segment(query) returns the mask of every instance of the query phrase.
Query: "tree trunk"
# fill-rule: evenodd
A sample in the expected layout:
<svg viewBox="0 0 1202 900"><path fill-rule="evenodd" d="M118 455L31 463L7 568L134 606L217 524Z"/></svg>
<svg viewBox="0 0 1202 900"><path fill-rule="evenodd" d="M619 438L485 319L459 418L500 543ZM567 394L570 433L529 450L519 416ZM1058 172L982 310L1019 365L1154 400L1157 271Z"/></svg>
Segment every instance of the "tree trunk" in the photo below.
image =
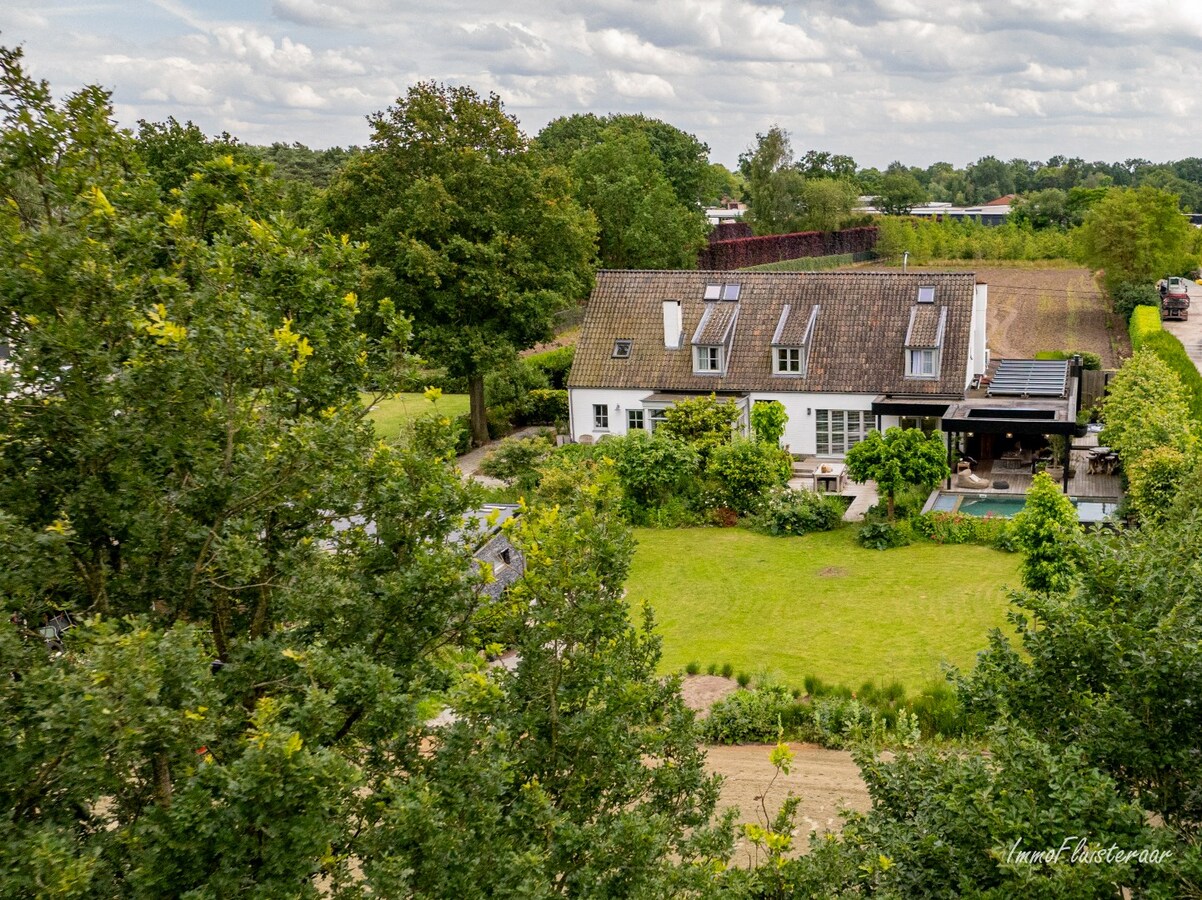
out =
<svg viewBox="0 0 1202 900"><path fill-rule="evenodd" d="M895 501L894 492L891 490L887 492L887 518L890 523L894 522L895 512Z"/></svg>
<svg viewBox="0 0 1202 900"><path fill-rule="evenodd" d="M487 443L489 438L486 411L484 389L484 375L475 373L468 378L470 409L471 441L473 446L479 446Z"/></svg>

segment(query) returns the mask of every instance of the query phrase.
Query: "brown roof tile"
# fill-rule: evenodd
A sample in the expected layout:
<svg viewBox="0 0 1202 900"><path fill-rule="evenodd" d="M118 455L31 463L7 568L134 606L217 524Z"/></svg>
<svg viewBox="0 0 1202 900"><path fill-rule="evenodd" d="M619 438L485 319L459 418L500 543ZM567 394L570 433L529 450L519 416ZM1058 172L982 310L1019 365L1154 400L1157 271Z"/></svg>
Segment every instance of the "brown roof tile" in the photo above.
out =
<svg viewBox="0 0 1202 900"><path fill-rule="evenodd" d="M895 272L804 273L763 272L645 271L601 271L587 306L568 386L575 388L619 388L672 391L808 391L964 395L975 276L970 273L912 275ZM741 284L737 324L732 337L726 372L722 376L694 374L690 337L695 334L707 305L735 309L736 303L702 300L706 283L737 281ZM904 349L919 286L937 285L936 302L921 308L946 312L939 380L905 378ZM811 337L806 376L774 376L772 370L770 348L786 303L791 309L785 329L806 328L812 307L820 306ZM664 349L662 301L680 300L686 339L679 350ZM632 338L634 346L628 359L611 359L614 338Z"/></svg>
<svg viewBox="0 0 1202 900"><path fill-rule="evenodd" d="M947 313L947 308L929 304L923 304L912 307L909 327L907 331L905 342L905 347L930 348L939 347Z"/></svg>

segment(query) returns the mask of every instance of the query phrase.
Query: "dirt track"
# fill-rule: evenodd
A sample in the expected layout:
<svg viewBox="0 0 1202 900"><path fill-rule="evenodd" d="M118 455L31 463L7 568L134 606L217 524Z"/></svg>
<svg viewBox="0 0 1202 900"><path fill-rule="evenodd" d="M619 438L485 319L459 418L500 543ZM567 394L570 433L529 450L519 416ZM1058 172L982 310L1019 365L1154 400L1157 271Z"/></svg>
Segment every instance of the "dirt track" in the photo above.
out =
<svg viewBox="0 0 1202 900"><path fill-rule="evenodd" d="M774 770L768 758L773 747L767 745L707 746L708 768L724 778L719 805L720 811L737 806L741 812L737 821L765 824L760 798L771 784L771 789L764 798L768 816L773 817L790 791L802 799L795 822L794 849L801 852L808 851L809 832L838 831L842 827L839 812L842 807L865 812L870 806L868 793L850 753L806 744L789 744L795 755L789 775L782 775L772 784ZM741 866L749 863L750 844L740 838L733 861Z"/></svg>

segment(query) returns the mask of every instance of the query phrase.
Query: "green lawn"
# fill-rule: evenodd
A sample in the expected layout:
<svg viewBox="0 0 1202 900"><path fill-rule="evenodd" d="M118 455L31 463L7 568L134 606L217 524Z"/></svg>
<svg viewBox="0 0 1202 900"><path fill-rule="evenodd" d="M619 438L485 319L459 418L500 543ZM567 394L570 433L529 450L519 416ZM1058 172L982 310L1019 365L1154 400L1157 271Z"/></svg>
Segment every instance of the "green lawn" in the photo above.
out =
<svg viewBox="0 0 1202 900"><path fill-rule="evenodd" d="M416 418L436 408L444 414L452 418L468 413L469 407L469 399L467 395L453 394L444 394L437 402L436 407L421 393L399 393L381 400L369 414L375 425L377 433L382 437L389 440L394 439ZM364 404L370 403L375 396L364 392L361 396Z"/></svg>
<svg viewBox="0 0 1202 900"><path fill-rule="evenodd" d="M992 626L1007 627L1005 585L1018 586L1019 557L982 547L920 544L883 552L858 547L853 527L796 538L769 537L738 529L637 529L638 547L626 589L632 603L651 602L663 640L663 670L680 671L689 661L725 663L752 674L766 671L798 688L807 674L855 688L866 681L885 683L897 679L913 692L939 676L942 660L969 668Z"/></svg>

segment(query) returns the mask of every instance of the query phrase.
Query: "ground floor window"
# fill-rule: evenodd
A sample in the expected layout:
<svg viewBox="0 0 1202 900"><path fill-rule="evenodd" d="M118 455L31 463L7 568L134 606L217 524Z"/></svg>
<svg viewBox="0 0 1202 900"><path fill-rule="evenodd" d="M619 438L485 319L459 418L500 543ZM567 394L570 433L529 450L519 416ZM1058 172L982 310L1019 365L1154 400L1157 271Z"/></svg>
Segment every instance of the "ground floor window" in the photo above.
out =
<svg viewBox="0 0 1202 900"><path fill-rule="evenodd" d="M629 409L627 412L627 422L628 430L642 430L645 426L644 411L641 409Z"/></svg>
<svg viewBox="0 0 1202 900"><path fill-rule="evenodd" d="M899 421L900 427L904 429L912 429L919 428L926 434L930 434L936 432L939 427L939 418L928 416L926 417L901 417Z"/></svg>
<svg viewBox="0 0 1202 900"><path fill-rule="evenodd" d="M593 404L594 429L609 429L608 408L608 404Z"/></svg>
<svg viewBox="0 0 1202 900"><path fill-rule="evenodd" d="M647 410L649 418L649 430L654 432L657 427L666 421L666 408L652 408Z"/></svg>
<svg viewBox="0 0 1202 900"><path fill-rule="evenodd" d="M863 439L873 426L872 412L852 410L833 410L815 409L817 440L816 452L820 455L839 454L846 453L849 448Z"/></svg>

